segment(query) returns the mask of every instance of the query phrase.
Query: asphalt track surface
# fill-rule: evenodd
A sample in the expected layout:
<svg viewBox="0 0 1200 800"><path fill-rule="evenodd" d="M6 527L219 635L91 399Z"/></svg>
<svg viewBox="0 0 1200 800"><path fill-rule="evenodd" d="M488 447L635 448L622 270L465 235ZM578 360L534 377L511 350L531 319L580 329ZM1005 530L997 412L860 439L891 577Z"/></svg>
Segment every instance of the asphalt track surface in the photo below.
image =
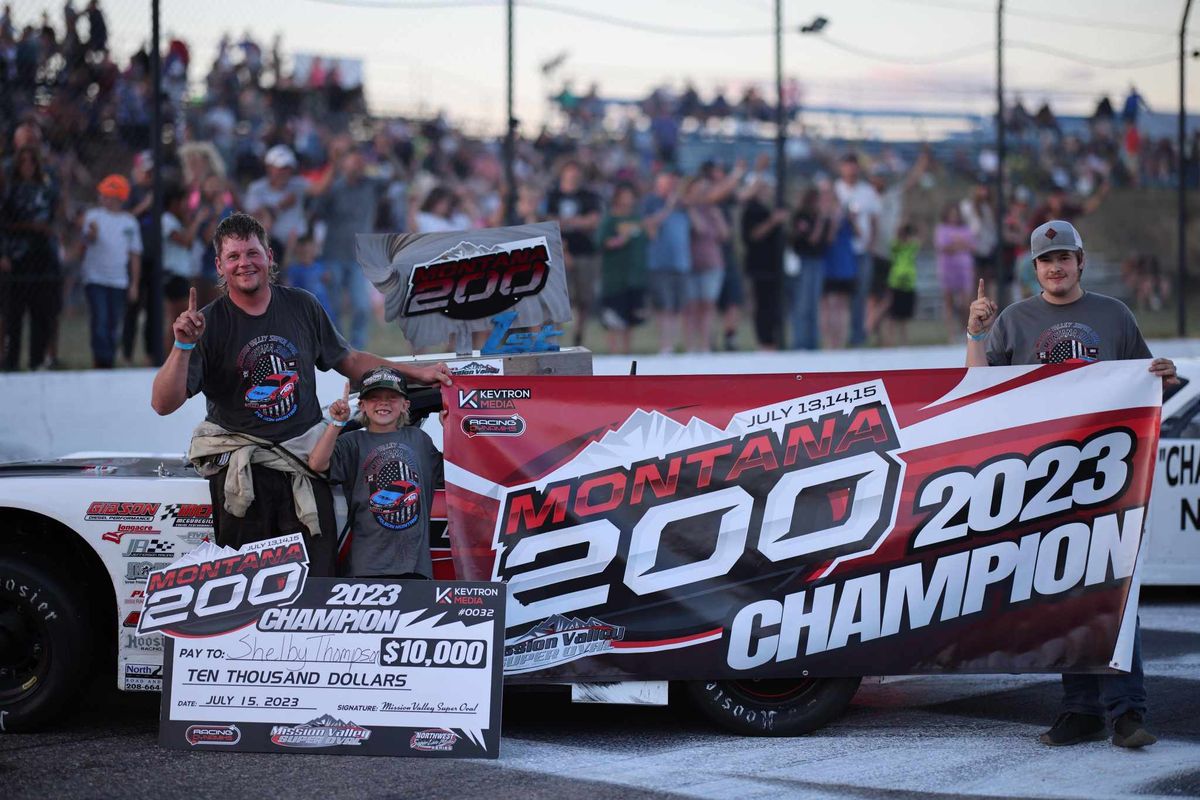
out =
<svg viewBox="0 0 1200 800"><path fill-rule="evenodd" d="M715 730L682 703L663 708L572 705L561 696L524 693L506 695L502 754L498 762L337 756L195 753L162 749L156 744L158 695L121 694L102 685L90 691L83 709L50 733L0 736L0 798L282 798L584 798L804 798L910 800L921 798L1107 798L1200 797L1200 592L1159 592L1144 599L1141 618L1152 726L1162 740L1144 751L1124 751L1104 741L1063 748L1045 748L1035 738L1055 716L1060 688L1054 676L942 676L897 678L865 683L845 717L813 735L792 739L740 738Z"/></svg>

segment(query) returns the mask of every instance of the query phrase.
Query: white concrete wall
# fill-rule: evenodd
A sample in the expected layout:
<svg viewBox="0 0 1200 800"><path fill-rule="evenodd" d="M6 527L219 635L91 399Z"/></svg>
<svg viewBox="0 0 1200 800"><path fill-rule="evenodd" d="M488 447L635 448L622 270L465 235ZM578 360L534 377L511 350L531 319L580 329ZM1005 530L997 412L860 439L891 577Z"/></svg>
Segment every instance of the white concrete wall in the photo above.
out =
<svg viewBox="0 0 1200 800"><path fill-rule="evenodd" d="M108 451L182 454L186 449L192 428L205 416L203 398L192 398L177 413L161 418L148 405L154 370L130 370L17 373L0 375L0 460L48 459L79 451ZM962 364L963 352L961 346L809 352L750 353L746 352L667 356L596 356L594 374L628 375L631 361L637 359L639 375L670 374L748 374L802 372L821 372L954 367ZM1171 357L1200 357L1200 340L1170 340L1150 343L1154 353ZM339 398L345 379L333 372L317 374L317 392L324 404Z"/></svg>

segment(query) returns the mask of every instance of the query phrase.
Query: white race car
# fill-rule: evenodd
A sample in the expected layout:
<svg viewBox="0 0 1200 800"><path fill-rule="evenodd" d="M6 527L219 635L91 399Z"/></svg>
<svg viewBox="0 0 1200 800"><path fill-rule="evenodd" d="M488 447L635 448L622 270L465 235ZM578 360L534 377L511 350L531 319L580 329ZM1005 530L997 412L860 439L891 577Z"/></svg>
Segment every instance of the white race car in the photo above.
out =
<svg viewBox="0 0 1200 800"><path fill-rule="evenodd" d="M118 687L128 691L159 691L161 686L163 640L160 635L139 636L136 630L147 572L170 562L213 534L208 486L182 458L126 454L88 454L48 462L0 464L0 731L35 728L68 708L89 675L116 668ZM1141 583L1152 585L1200 585L1200 358L1178 362L1183 384L1165 401ZM858 678L762 682L746 681L732 684L773 684L765 704L777 709L784 702L814 709L805 723L809 731L836 715L850 702ZM434 525L431 537L436 577L450 578L454 574L444 524ZM435 495L434 517L444 518L444 499L440 490ZM732 693L742 703L758 702L750 690Z"/></svg>

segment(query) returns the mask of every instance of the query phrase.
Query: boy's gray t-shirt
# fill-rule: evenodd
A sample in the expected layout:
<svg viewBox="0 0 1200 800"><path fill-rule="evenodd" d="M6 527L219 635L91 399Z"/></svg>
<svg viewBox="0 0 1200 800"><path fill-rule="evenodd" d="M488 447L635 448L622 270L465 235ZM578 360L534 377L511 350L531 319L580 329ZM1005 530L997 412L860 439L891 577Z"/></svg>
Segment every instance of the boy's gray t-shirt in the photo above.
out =
<svg viewBox="0 0 1200 800"><path fill-rule="evenodd" d="M336 441L329 468L329 481L345 486L353 534L350 556L350 575L356 577L416 573L432 578L429 536L429 522L434 489L443 482L443 459L427 433L415 427L403 427L393 432L375 433L362 429L343 434Z"/></svg>
<svg viewBox="0 0 1200 800"><path fill-rule="evenodd" d="M1079 300L1063 306L1046 302L1040 294L1006 307L993 326L987 340L987 357L989 365L1027 365L1151 358L1151 354L1129 309L1120 300L1087 291Z"/></svg>

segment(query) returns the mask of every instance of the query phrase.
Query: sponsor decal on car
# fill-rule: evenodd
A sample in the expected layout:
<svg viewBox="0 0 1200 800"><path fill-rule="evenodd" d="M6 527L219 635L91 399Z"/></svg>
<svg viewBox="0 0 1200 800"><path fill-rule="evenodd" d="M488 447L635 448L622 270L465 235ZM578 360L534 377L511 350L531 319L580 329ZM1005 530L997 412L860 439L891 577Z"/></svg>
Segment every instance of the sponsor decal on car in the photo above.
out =
<svg viewBox="0 0 1200 800"><path fill-rule="evenodd" d="M124 501L94 501L88 507L84 519L90 521L139 522L154 522L161 504L157 503Z"/></svg>
<svg viewBox="0 0 1200 800"><path fill-rule="evenodd" d="M162 691L162 666L158 664L146 664L128 663L124 665L123 673L122 688L127 691Z"/></svg>
<svg viewBox="0 0 1200 800"><path fill-rule="evenodd" d="M240 729L235 725L207 724L199 724L188 727L185 733L185 739L191 746L202 745L226 745L230 746L238 744L241 738Z"/></svg>
<svg viewBox="0 0 1200 800"><path fill-rule="evenodd" d="M140 608L144 604L145 594L144 589L133 589L123 602L127 605L136 605Z"/></svg>
<svg viewBox="0 0 1200 800"><path fill-rule="evenodd" d="M148 576L150 571L156 567L155 563L150 561L131 561L126 564L125 582L144 585Z"/></svg>
<svg viewBox="0 0 1200 800"><path fill-rule="evenodd" d="M163 521L170 519L172 527L198 527L211 528L213 524L212 504L175 503L165 505L159 519Z"/></svg>
<svg viewBox="0 0 1200 800"><path fill-rule="evenodd" d="M316 748L347 745L356 746L369 739L371 731L352 722L341 720L327 714L304 724L292 726L278 725L271 727L270 739L273 744L286 747Z"/></svg>
<svg viewBox="0 0 1200 800"><path fill-rule="evenodd" d="M173 559L175 555L173 543L164 539L133 539L128 542L124 557L129 558L158 558Z"/></svg>
<svg viewBox="0 0 1200 800"><path fill-rule="evenodd" d="M477 436L505 436L514 437L523 435L526 430L526 421L519 415L513 414L508 416L469 415L464 416L461 423L462 431L470 438Z"/></svg>
<svg viewBox="0 0 1200 800"><path fill-rule="evenodd" d="M461 737L449 729L438 728L415 731L410 738L409 744L410 749L429 752L434 751L448 752L453 750L454 746Z"/></svg>
<svg viewBox="0 0 1200 800"><path fill-rule="evenodd" d="M147 635L129 634L125 634L122 640L123 649L130 650L138 650L148 652L163 652L163 638L161 634L156 633Z"/></svg>
<svg viewBox="0 0 1200 800"><path fill-rule="evenodd" d="M120 543L125 536L132 535L149 535L160 534L162 531L150 525L118 525L117 530L103 533L101 537L104 541L115 543Z"/></svg>
<svg viewBox="0 0 1200 800"><path fill-rule="evenodd" d="M532 399L532 389L525 388L509 389L486 389L458 390L458 407L476 410L507 410L516 408L515 401Z"/></svg>
<svg viewBox="0 0 1200 800"><path fill-rule="evenodd" d="M205 542L212 541L213 534L211 529L195 529L175 534L178 539L191 549Z"/></svg>

